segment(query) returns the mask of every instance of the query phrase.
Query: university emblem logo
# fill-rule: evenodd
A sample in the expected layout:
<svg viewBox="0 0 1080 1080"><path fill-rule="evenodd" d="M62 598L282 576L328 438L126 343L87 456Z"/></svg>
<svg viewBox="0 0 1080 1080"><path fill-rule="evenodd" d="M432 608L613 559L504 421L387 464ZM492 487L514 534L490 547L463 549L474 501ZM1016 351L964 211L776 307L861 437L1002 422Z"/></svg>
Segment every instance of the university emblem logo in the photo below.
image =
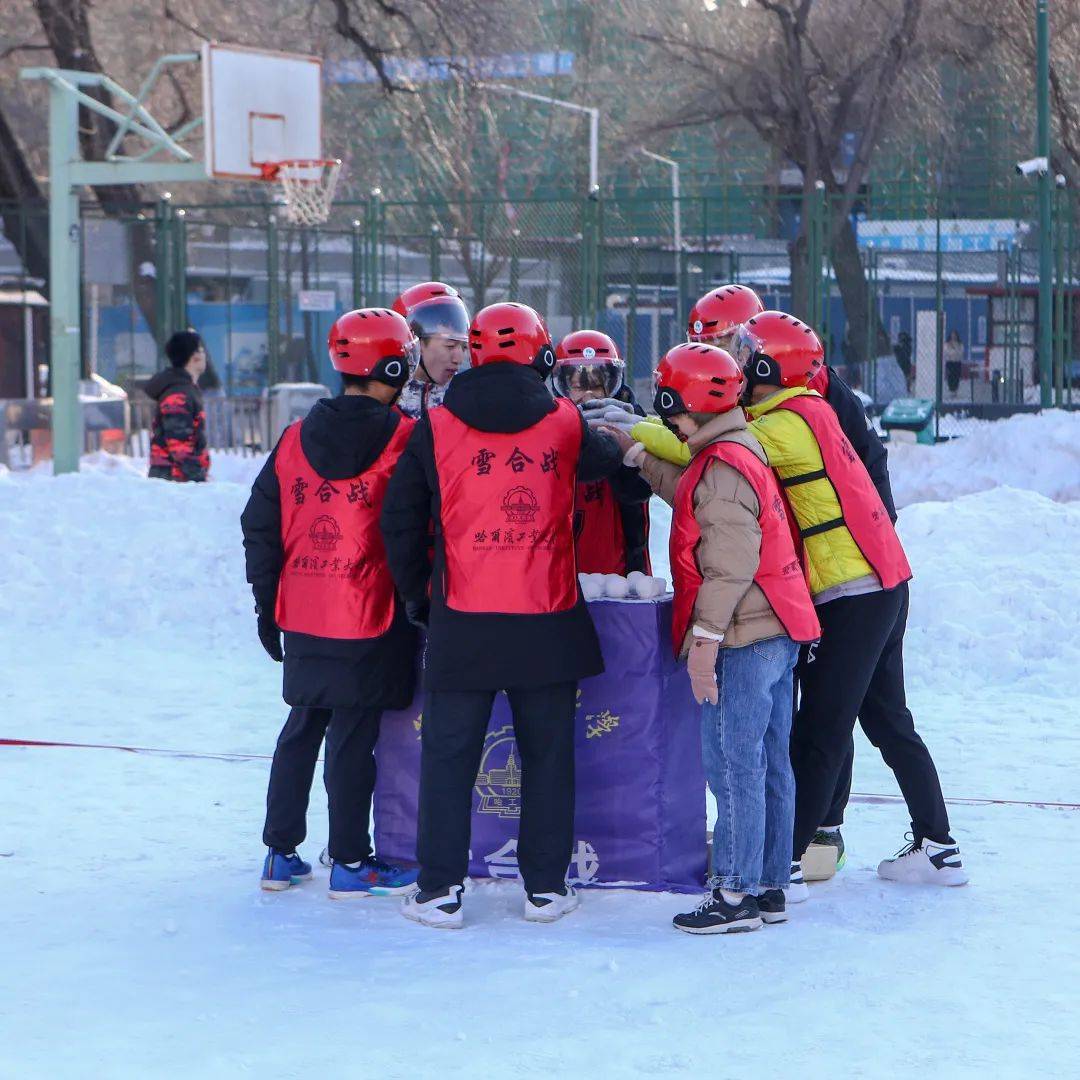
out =
<svg viewBox="0 0 1080 1080"><path fill-rule="evenodd" d="M594 359L596 355L596 352L594 348L590 346L586 346L582 351L582 356L583 360L590 361Z"/></svg>
<svg viewBox="0 0 1080 1080"><path fill-rule="evenodd" d="M511 724L488 733L475 789L480 798L478 813L496 815L501 818L520 818L521 798L521 771Z"/></svg>
<svg viewBox="0 0 1080 1080"><path fill-rule="evenodd" d="M539 511L539 503L532 490L523 486L517 486L507 491L502 500L502 508L508 523L517 524L531 524Z"/></svg>
<svg viewBox="0 0 1080 1080"><path fill-rule="evenodd" d="M703 329L703 324L701 320L695 320L693 324L693 332L697 334L701 333Z"/></svg>
<svg viewBox="0 0 1080 1080"><path fill-rule="evenodd" d="M308 535L316 551L324 552L332 552L341 540L343 534L335 518L329 515L321 515L312 523Z"/></svg>

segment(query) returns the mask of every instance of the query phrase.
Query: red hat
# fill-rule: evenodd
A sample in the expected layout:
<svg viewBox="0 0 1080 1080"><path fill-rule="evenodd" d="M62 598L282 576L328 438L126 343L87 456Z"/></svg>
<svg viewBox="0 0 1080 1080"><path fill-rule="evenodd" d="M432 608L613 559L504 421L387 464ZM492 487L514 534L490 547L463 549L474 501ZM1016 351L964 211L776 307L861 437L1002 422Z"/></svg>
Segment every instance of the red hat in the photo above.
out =
<svg viewBox="0 0 1080 1080"><path fill-rule="evenodd" d="M806 386L824 364L824 348L818 336L810 326L791 315L780 311L766 311L749 319L737 332L735 346L736 355L750 385L772 385L784 387Z"/></svg>
<svg viewBox="0 0 1080 1080"><path fill-rule="evenodd" d="M747 286L738 284L726 284L709 291L695 303L688 316L688 340L694 342L715 343L714 339L728 335L753 316L765 310L764 305L757 293Z"/></svg>
<svg viewBox="0 0 1080 1080"><path fill-rule="evenodd" d="M654 407L662 419L685 413L726 413L738 405L745 383L745 376L734 358L725 350L707 344L688 343L675 346L664 355L656 371Z"/></svg>
<svg viewBox="0 0 1080 1080"><path fill-rule="evenodd" d="M625 364L613 339L600 331L586 329L572 332L563 338L556 347L555 354L556 360L554 378L556 388L560 394L567 397L575 370L583 376L587 373L606 398L612 396L621 388L624 378Z"/></svg>
<svg viewBox="0 0 1080 1080"><path fill-rule="evenodd" d="M411 367L416 357L416 339L404 318L398 313L382 308L367 308L347 312L334 321L328 336L328 346L331 363L336 370L344 374L372 378L396 388L402 387L408 379Z"/></svg>
<svg viewBox="0 0 1080 1080"><path fill-rule="evenodd" d="M471 364L475 367L497 362L508 362L531 367L545 377L553 370L555 357L548 331L541 316L532 308L516 302L504 302L487 306L477 313L470 327L469 338Z"/></svg>
<svg viewBox="0 0 1080 1080"><path fill-rule="evenodd" d="M449 297L460 299L460 294L456 289L445 283L434 281L416 283L404 290L395 300L392 305L393 310L408 319L416 305L428 300Z"/></svg>

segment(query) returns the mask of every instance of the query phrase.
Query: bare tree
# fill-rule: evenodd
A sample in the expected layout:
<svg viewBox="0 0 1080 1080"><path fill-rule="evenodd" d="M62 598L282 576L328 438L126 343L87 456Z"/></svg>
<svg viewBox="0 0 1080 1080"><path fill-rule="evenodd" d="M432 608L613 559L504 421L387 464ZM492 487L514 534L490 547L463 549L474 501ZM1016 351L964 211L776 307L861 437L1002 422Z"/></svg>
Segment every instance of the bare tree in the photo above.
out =
<svg viewBox="0 0 1080 1080"><path fill-rule="evenodd" d="M807 314L808 201L818 183L824 184L830 207L827 247L847 314L851 360L866 360L866 343L879 353L888 350L888 338L879 321L867 327L867 285L851 217L867 179L875 152L898 112L933 87L932 55L946 43L940 23L946 4L935 3L935 42L931 41L923 20L929 0L752 0L746 8L714 3L711 10L687 0L665 9L646 7L639 16L638 38L655 48L657 58L678 70L685 97L649 126L656 131L720 123L740 123L774 151L778 160L796 165L802 178L800 228L791 250L793 306L797 313Z"/></svg>

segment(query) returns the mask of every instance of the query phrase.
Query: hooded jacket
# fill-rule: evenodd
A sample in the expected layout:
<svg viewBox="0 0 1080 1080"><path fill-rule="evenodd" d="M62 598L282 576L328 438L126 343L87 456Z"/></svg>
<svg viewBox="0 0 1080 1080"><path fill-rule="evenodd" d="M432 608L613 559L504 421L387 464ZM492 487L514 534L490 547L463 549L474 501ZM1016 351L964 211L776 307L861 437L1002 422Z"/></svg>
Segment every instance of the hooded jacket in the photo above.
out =
<svg viewBox="0 0 1080 1080"><path fill-rule="evenodd" d="M157 403L151 431L149 476L181 482L206 481L210 463L206 438L206 424L202 393L185 368L169 367L156 374L144 385L144 392Z"/></svg>
<svg viewBox="0 0 1080 1080"><path fill-rule="evenodd" d="M579 589L576 604L563 612L521 615L454 611L445 605L443 583L445 556L440 526L441 499L430 423L426 417L418 423L392 477L383 505L381 524L390 566L398 589L408 602L423 603L430 594L431 612L424 673L426 690L494 690L580 680L604 670L598 639ZM460 372L450 383L442 406L471 428L487 432L514 433L533 426L555 409L554 398L538 374L529 368L509 363L496 363ZM613 475L621 465L621 454L613 441L590 430L584 420L577 479L585 482ZM435 522L434 562L428 558L429 523Z"/></svg>
<svg viewBox="0 0 1080 1080"><path fill-rule="evenodd" d="M404 708L412 699L415 681L416 636L399 602L390 629L381 637L364 640L341 640L285 631L284 636L284 697L288 705L365 708ZM367 470L379 457L403 417L397 410L363 395L346 395L318 401L300 426L300 446L315 472L327 480L344 480ZM259 611L273 611L282 563L280 488L275 468L277 446L259 473L241 518L248 576Z"/></svg>

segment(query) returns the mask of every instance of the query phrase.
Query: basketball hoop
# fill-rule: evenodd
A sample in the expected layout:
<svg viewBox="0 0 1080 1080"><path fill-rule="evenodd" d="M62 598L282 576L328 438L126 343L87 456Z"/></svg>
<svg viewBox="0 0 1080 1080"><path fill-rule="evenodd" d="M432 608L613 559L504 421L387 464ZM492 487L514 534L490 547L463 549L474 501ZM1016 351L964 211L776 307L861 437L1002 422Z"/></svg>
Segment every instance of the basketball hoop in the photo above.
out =
<svg viewBox="0 0 1080 1080"><path fill-rule="evenodd" d="M261 163L259 167L263 178L276 183L279 187L286 217L292 223L303 226L310 226L324 223L329 216L342 164L340 159L294 159Z"/></svg>

